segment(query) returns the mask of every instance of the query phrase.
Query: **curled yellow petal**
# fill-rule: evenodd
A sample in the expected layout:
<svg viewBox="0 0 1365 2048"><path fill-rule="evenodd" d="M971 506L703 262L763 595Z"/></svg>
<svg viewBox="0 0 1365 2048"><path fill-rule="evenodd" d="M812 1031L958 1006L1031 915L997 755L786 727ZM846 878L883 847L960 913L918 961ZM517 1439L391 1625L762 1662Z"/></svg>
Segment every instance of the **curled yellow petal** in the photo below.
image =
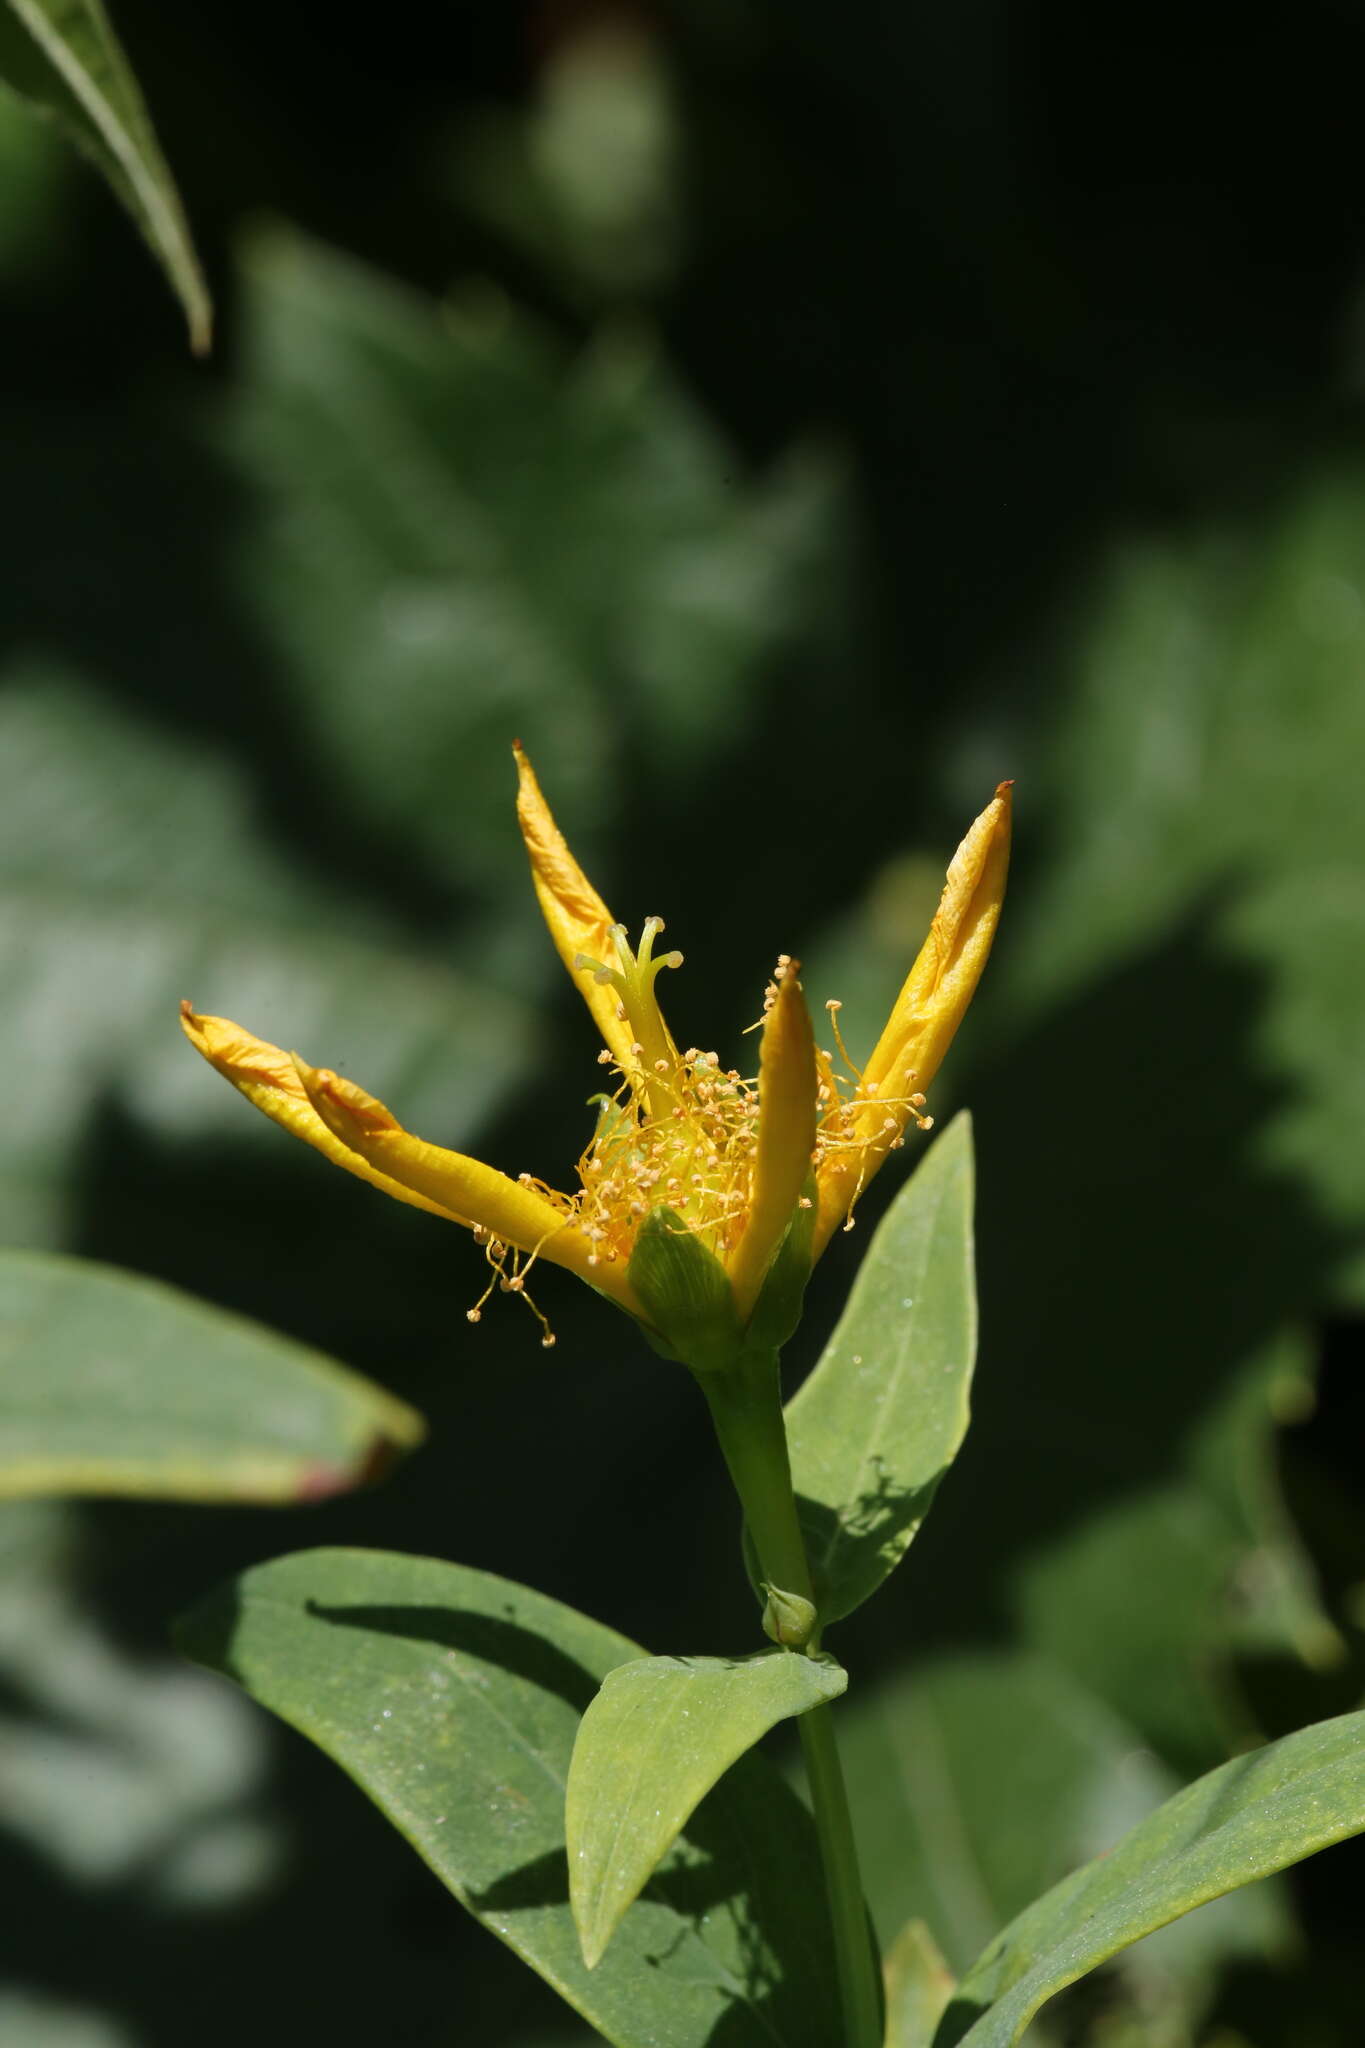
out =
<svg viewBox="0 0 1365 2048"><path fill-rule="evenodd" d="M584 1231L536 1190L468 1156L430 1144L408 1133L381 1102L333 1071L313 1069L295 1056L293 1066L310 1106L332 1137L386 1184L397 1185L420 1200L524 1252L566 1267L629 1308L635 1305L621 1268L599 1258Z"/></svg>
<svg viewBox="0 0 1365 2048"><path fill-rule="evenodd" d="M592 970L577 966L579 955L607 966L616 964L612 914L577 863L546 802L533 769L519 742L513 743L519 781L516 814L529 857L538 902L556 949L590 1010L603 1042L623 1071L630 1063L633 1032L628 1021L617 1016L620 999L615 987L595 981Z"/></svg>
<svg viewBox="0 0 1365 2048"><path fill-rule="evenodd" d="M313 1107L289 1053L258 1038L228 1019L196 1013L188 1000L181 1003L181 1026L193 1047L264 1114L340 1166L397 1199L455 1222L467 1221L443 1203L387 1177L339 1139L322 1120Z"/></svg>
<svg viewBox="0 0 1365 2048"><path fill-rule="evenodd" d="M759 1115L750 1204L744 1232L726 1264L741 1321L750 1315L766 1274L799 1201L810 1170L816 1137L817 1081L814 1040L810 1018L797 975L799 962L791 961L776 982L777 993L765 1020L760 1053Z"/></svg>
<svg viewBox="0 0 1365 2048"><path fill-rule="evenodd" d="M973 996L992 944L1003 900L1010 847L1011 783L1000 784L992 801L973 823L950 863L941 900L928 934L864 1072L865 1083L873 1088L913 1067L919 1088L928 1088Z"/></svg>
<svg viewBox="0 0 1365 2048"><path fill-rule="evenodd" d="M966 833L950 864L941 900L924 943L862 1075L854 1144L824 1159L819 1170L819 1210L815 1234L816 1255L919 1108L917 1101L934 1077L970 1003L991 948L1003 901L1009 859L1012 785L1005 781Z"/></svg>

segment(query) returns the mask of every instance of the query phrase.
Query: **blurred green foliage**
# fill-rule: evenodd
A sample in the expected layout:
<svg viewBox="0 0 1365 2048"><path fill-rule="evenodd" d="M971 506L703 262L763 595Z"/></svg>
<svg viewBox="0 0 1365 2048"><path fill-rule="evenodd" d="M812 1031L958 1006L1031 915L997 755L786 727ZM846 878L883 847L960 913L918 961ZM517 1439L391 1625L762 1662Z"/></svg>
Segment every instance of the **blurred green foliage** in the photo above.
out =
<svg viewBox="0 0 1365 2048"><path fill-rule="evenodd" d="M982 1347L968 1444L897 1581L835 1639L851 1677L854 1786L884 1938L919 1913L959 1969L990 1929L1194 1773L1361 1697L1364 891L1358 772L1365 732L1365 450L1359 412L1358 20L1331 7L1282 32L1161 10L1125 41L1077 8L827 12L760 1L469 10L405 42L357 24L127 0L117 17L205 249L224 320L216 362L190 367L158 281L110 200L7 101L0 105L4 575L0 582L0 1035L8 1087L0 1188L4 1240L120 1261L262 1318L371 1374L431 1417L433 1441L388 1489L307 1512L9 1504L0 1523L0 1759L10 1917L2 2048L177 2048L259 2037L263 1985L276 2037L560 2048L579 2038L545 1990L475 1929L326 1764L169 1656L164 1621L216 1579L306 1542L383 1543L522 1578L660 1650L739 1651L754 1634L722 1478L694 1388L553 1281L554 1355L512 1309L469 1331L479 1260L459 1235L350 1183L258 1121L180 1042L180 995L351 1072L426 1135L556 1177L587 1134L595 1046L538 928L511 813L510 739L520 732L594 877L626 920L661 911L688 960L669 996L684 1040L737 1047L778 948L800 952L816 999L838 992L855 1050L896 988L948 851L1000 775L1018 777L1017 864L998 953L932 1106L971 1102L978 1136ZM1195 1917L1048 2012L1051 2042L1356 2048L1359 1846ZM853 1269L842 1238L819 1271L792 1378L817 1354Z"/></svg>

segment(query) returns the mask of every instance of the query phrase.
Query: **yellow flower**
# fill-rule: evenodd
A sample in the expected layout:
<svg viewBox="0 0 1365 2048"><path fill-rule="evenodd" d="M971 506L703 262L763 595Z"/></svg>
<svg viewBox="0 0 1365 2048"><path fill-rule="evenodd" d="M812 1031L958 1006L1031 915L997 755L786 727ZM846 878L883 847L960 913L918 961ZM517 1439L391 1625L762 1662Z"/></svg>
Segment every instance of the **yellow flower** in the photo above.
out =
<svg viewBox="0 0 1365 2048"><path fill-rule="evenodd" d="M957 849L931 929L870 1059L860 1072L848 1061L835 1023L836 1055L816 1046L795 960L781 955L765 996L757 1078L723 1067L715 1052L676 1048L657 1000L657 975L682 963L680 953L655 954L662 919L647 918L636 950L579 867L551 815L529 762L518 745L518 814L539 902L554 943L594 1018L609 1078L592 1140L577 1164L578 1189L567 1195L525 1173L517 1179L407 1133L386 1107L351 1082L255 1038L239 1026L181 1005L190 1042L262 1111L340 1165L398 1198L471 1228L494 1271L491 1283L525 1294L525 1277L536 1258L567 1267L661 1335L655 1267L643 1250L674 1239L716 1279L731 1326L743 1330L794 1224L803 1227L800 1279L911 1121L926 1129L925 1093L965 1012L990 949L1003 895L1009 847L1009 784L1002 784ZM696 1294L695 1268L679 1283Z"/></svg>

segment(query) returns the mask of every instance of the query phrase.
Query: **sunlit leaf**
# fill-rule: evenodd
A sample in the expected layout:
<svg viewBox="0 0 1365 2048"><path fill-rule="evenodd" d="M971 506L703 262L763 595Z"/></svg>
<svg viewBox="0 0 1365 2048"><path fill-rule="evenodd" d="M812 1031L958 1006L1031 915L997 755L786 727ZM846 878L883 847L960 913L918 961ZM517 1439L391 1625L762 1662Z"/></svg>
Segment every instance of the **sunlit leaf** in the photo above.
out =
<svg viewBox="0 0 1365 2048"><path fill-rule="evenodd" d="M172 1288L90 1262L30 1252L0 1252L0 1494L126 1494L176 1499L309 1502L360 1484L422 1439L425 1425L413 1411L367 1381L313 1351Z"/></svg>
<svg viewBox="0 0 1365 2048"><path fill-rule="evenodd" d="M571 1902L587 1965L595 1966L629 1909L701 1800L733 1764L779 1722L838 1696L847 1686L847 1675L833 1660L774 1649L748 1658L656 1657L627 1662L610 1673L580 1724L569 1773L566 1810Z"/></svg>
<svg viewBox="0 0 1365 2048"><path fill-rule="evenodd" d="M252 487L260 512L233 569L242 604L277 652L280 701L309 728L318 764L360 820L409 835L441 872L477 878L482 889L504 895L522 887L521 857L501 786L483 767L519 733L545 774L563 823L595 825L610 797L614 764L633 735L649 749L654 777L676 777L733 746L772 652L790 638L826 528L830 495L824 471L800 464L753 484L736 482L734 457L644 341L621 335L569 357L530 318L499 298L469 299L445 311L302 237L272 233L249 246L243 328L244 386L218 437L227 459Z"/></svg>
<svg viewBox="0 0 1365 2048"><path fill-rule="evenodd" d="M972 1233L973 1174L970 1119L962 1113L934 1143L874 1234L842 1317L821 1359L786 1409L793 1475L823 1622L832 1622L866 1601L903 1557L966 1433L976 1334Z"/></svg>
<svg viewBox="0 0 1365 2048"><path fill-rule="evenodd" d="M360 1784L462 1904L543 1976L617 2048L825 2048L837 2037L834 1976L813 1827L802 1804L760 1756L745 1756L703 1802L595 1971L585 1968L569 1905L564 1820L565 1789L578 1722L608 1672L641 1653L630 1641L554 1601L495 1576L427 1559L351 1550L319 1550L259 1566L211 1598L182 1624L181 1645L196 1659L224 1672L327 1752Z"/></svg>
<svg viewBox="0 0 1365 2048"><path fill-rule="evenodd" d="M178 193L156 139L138 84L99 0L0 0L0 76L17 92L56 117L99 168L139 225L182 304L195 351L208 349L213 313Z"/></svg>
<svg viewBox="0 0 1365 2048"><path fill-rule="evenodd" d="M534 1027L527 1006L391 929L339 879L335 888L286 854L258 824L250 785L229 755L176 740L61 673L37 669L12 676L0 702L5 801L0 807L0 968L10 998L0 1011L0 1064L14 1077L0 1177L0 1236L54 1244L68 1225L68 1189L95 1115L112 1101L168 1143L223 1136L283 1160L294 1150L207 1070L181 1038L175 1012L182 996L355 1075L396 1104L413 1127L468 1137L499 1102L531 1051Z"/></svg>
<svg viewBox="0 0 1365 2048"><path fill-rule="evenodd" d="M1176 1795L1105 1854L1066 1879L1025 1911L992 1942L961 1983L936 2038L937 2048L1011 2048L1041 2005L1065 1986L1180 1915L1365 1830L1365 1713L1322 1722L1218 1768Z"/></svg>
<svg viewBox="0 0 1365 2048"><path fill-rule="evenodd" d="M925 1922L914 1919L906 1924L883 1959L886 1988L886 2048L931 2048L934 2033L953 1992L955 1980Z"/></svg>
<svg viewBox="0 0 1365 2048"><path fill-rule="evenodd" d="M1355 882L1359 854L1355 769L1365 745L1365 697L1359 682L1365 651L1365 475L1358 464L1335 463L1246 520L1214 524L1197 537L1133 542L1114 554L1079 620L1073 675L1036 797L1051 853L1025 896L1010 905L1015 929L996 996L998 1030L1122 964L1204 904L1212 906L1212 943L1265 972L1248 1023L1265 1080L1246 1136L1256 1160L1305 1176L1347 1237L1336 1247L1358 1275L1359 1222L1365 1215L1365 1155L1353 1139L1365 1113L1365 1080L1355 1027L1365 1005L1365 901Z"/></svg>
<svg viewBox="0 0 1365 2048"><path fill-rule="evenodd" d="M1177 1782L1129 1724L1063 1670L1032 1653L920 1655L903 1674L858 1689L840 1710L840 1739L869 1895L889 1954L906 1920L927 1922L953 1970L962 1971L997 1929L1081 1863L1103 1851L1173 1791ZM1177 2024L1203 2009L1215 1968L1228 1957L1282 1957L1293 1941L1284 1901L1275 1886L1238 1891L1204 1913L1174 1926L1123 1960L1125 1991L1139 2012Z"/></svg>

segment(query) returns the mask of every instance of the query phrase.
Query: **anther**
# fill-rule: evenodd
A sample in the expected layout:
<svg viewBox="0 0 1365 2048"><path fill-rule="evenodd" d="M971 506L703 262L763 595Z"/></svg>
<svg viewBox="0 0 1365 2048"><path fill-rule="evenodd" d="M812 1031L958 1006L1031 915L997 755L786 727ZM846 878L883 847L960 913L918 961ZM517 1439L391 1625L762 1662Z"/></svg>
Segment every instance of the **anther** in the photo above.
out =
<svg viewBox="0 0 1365 2048"><path fill-rule="evenodd" d="M838 1013L843 1004L837 999L828 999L825 1007L830 1017L831 1025L840 1057L849 1071L862 1083L862 1071L850 1058L839 1028Z"/></svg>

